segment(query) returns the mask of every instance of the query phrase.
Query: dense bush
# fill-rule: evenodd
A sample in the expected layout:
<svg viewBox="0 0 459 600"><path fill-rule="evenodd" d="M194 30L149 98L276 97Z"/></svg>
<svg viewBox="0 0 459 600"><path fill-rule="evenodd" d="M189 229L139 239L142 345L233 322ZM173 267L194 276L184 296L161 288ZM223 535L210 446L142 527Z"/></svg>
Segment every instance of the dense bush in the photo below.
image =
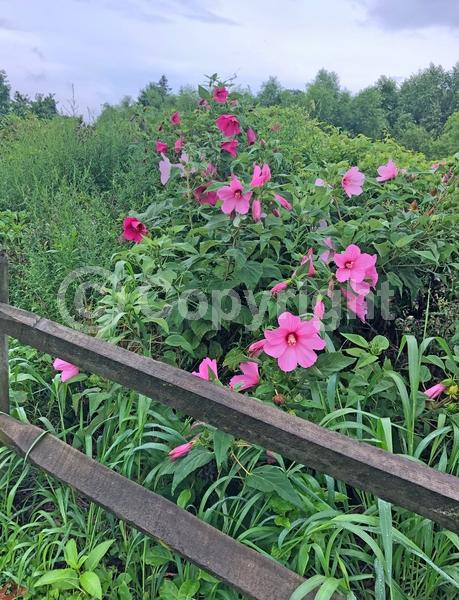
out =
<svg viewBox="0 0 459 600"><path fill-rule="evenodd" d="M226 92L215 78L200 91L200 104L184 114L150 108L147 99L161 94L157 87L145 90L145 108L130 104L106 109L93 127L65 118L50 121L8 119L1 132L0 186L0 239L13 255L13 297L18 305L62 318L54 298L63 278L76 267L113 265L102 283L86 295L84 317L77 325L134 351L174 364L220 385L228 385L283 410L387 450L412 457L442 471L457 474L459 457L457 311L457 158L434 165L389 139L375 143L363 136L353 138L307 118L301 107L256 107L243 95ZM325 599L336 590L348 599L454 598L459 587L457 568L458 537L424 519L272 453L176 413L156 402L85 373L52 374L50 358L15 344L11 350L12 397L17 417L34 421L101 462L169 498L221 530L315 581ZM140 598L232 600L240 596L197 568L40 474L1 448L0 503L0 586L12 581L29 588L29 598L85 598L92 593L65 589L57 569L70 569L78 583L90 566L105 596L117 600ZM78 557L92 553L101 561L78 562ZM356 267L355 244L364 255ZM231 312L235 295L241 301L237 311Z"/></svg>

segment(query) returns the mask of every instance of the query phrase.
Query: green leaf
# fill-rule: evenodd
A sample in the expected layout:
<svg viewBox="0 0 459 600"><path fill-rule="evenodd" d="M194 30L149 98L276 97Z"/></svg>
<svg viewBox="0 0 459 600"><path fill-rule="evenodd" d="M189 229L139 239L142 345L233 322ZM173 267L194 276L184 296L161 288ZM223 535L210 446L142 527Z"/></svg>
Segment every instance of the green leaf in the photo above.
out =
<svg viewBox="0 0 459 600"><path fill-rule="evenodd" d="M198 91L200 98L210 101L211 100L211 96L210 91L203 87L204 86L199 85L198 87Z"/></svg>
<svg viewBox="0 0 459 600"><path fill-rule="evenodd" d="M190 344L182 335L176 334L170 334L165 340L165 344L174 347L180 347L192 356L194 356L194 351Z"/></svg>
<svg viewBox="0 0 459 600"><path fill-rule="evenodd" d="M73 569L78 569L78 552L76 543L74 539L70 539L67 543L65 547L64 553L64 557L68 565Z"/></svg>
<svg viewBox="0 0 459 600"><path fill-rule="evenodd" d="M159 567L164 565L168 563L172 560L172 555L170 551L165 547L159 544L148 550L145 559L145 563L151 566L155 567Z"/></svg>
<svg viewBox="0 0 459 600"><path fill-rule="evenodd" d="M237 286L240 283L244 283L247 289L252 289L256 287L263 273L263 265L257 262L251 261L247 261L241 270L238 270L234 272L232 280Z"/></svg>
<svg viewBox="0 0 459 600"><path fill-rule="evenodd" d="M49 585L53 585L59 583L73 583L78 584L78 573L73 569L58 569L50 571L39 578L35 585L36 586Z"/></svg>
<svg viewBox="0 0 459 600"><path fill-rule="evenodd" d="M389 348L389 340L385 337L380 335L376 335L372 340L370 344L370 352L373 354L378 355Z"/></svg>
<svg viewBox="0 0 459 600"><path fill-rule="evenodd" d="M191 498L192 494L190 490L190 489L187 488L182 490L178 497L177 501L177 505L182 508L185 509L188 503Z"/></svg>
<svg viewBox="0 0 459 600"><path fill-rule="evenodd" d="M286 473L279 467L266 465L254 469L250 475L246 479L246 484L251 487L266 493L270 493L275 492L283 499L300 508L304 508L304 503L290 481Z"/></svg>
<svg viewBox="0 0 459 600"><path fill-rule="evenodd" d="M341 333L341 335L356 345L366 349L370 346L366 339L361 336L356 334L346 333Z"/></svg>
<svg viewBox="0 0 459 600"><path fill-rule="evenodd" d="M172 494L180 483L192 472L210 462L213 458L213 453L203 448L194 448L188 455L181 459L178 459L177 464L177 469L175 470L172 485Z"/></svg>
<svg viewBox="0 0 459 600"><path fill-rule="evenodd" d="M226 462L228 451L234 441L234 437L227 433L223 432L217 429L214 433L214 447L215 459L217 464L217 468L220 469L221 465Z"/></svg>
<svg viewBox="0 0 459 600"><path fill-rule="evenodd" d="M80 583L82 588L89 594L99 600L102 600L102 592L101 583L99 578L97 574L91 571L87 571L80 575Z"/></svg>
<svg viewBox="0 0 459 600"><path fill-rule="evenodd" d="M105 555L114 542L114 540L108 540L97 545L89 554L84 563L85 570L89 571L93 571L99 564L101 560Z"/></svg>
<svg viewBox="0 0 459 600"><path fill-rule="evenodd" d="M183 582L179 590L177 600L192 600L195 595L199 591L200 585L199 581L189 580Z"/></svg>
<svg viewBox="0 0 459 600"><path fill-rule="evenodd" d="M160 596L159 596L161 600L178 600L178 589L176 585L170 580L167 579L163 581L160 590Z"/></svg>
<svg viewBox="0 0 459 600"><path fill-rule="evenodd" d="M320 370L321 373L325 375L329 375L342 370L349 366L355 362L355 358L344 356L343 352L331 352L329 353L321 354L315 364L315 367Z"/></svg>

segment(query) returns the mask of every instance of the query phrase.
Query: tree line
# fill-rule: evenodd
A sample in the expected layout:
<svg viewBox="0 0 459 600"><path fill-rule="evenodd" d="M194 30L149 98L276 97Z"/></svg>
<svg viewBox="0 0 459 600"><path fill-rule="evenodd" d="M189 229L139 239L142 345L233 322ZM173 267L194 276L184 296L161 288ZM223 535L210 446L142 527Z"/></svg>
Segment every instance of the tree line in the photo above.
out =
<svg viewBox="0 0 459 600"><path fill-rule="evenodd" d="M401 82L383 75L372 85L354 94L342 86L336 72L321 69L312 81L305 85L304 90L284 88L276 76L271 76L262 84L257 94L248 87L237 89L243 101L254 106L302 106L310 117L337 127L354 135L362 134L373 139L381 139L389 135L410 149L423 152L428 156L452 154L459 150L459 61L449 70L433 64ZM158 81L148 83L140 92L136 100L126 96L119 106L131 106L136 104L161 110L169 106L175 106L180 110L192 109L198 100L197 89L188 85L182 86L176 94L172 91L166 75L162 75ZM42 118L50 118L58 113L54 94L36 94L34 99L17 91L12 95L6 72L0 70L0 116L10 113L22 116L31 113Z"/></svg>

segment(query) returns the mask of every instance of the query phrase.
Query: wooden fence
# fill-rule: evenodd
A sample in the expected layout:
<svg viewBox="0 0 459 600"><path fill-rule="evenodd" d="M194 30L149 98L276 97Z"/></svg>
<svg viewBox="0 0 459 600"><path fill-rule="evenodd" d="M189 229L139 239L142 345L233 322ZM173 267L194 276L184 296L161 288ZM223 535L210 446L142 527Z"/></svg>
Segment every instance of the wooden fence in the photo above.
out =
<svg viewBox="0 0 459 600"><path fill-rule="evenodd" d="M37 427L16 420L9 416L8 385L7 336L13 337L25 344L73 363L86 371L95 373L245 440L277 452L284 456L426 517L459 534L459 478L440 472L407 458L395 455L285 413L276 408L195 377L186 372L94 338L8 304L7 260L0 255L0 441L43 470L154 539L159 539L184 557L254 600L287 600L304 579L278 563L220 532L169 501L105 467ZM304 597L312 600L313 593Z"/></svg>

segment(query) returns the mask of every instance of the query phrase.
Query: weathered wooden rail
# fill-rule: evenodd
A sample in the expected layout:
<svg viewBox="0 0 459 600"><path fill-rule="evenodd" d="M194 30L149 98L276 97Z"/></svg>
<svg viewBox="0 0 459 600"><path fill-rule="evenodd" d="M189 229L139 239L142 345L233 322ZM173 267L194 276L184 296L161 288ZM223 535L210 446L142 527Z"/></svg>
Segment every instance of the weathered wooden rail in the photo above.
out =
<svg viewBox="0 0 459 600"><path fill-rule="evenodd" d="M459 534L459 478L439 472L424 465L346 437L227 389L221 388L178 369L83 334L8 304L7 267L4 257L0 262L0 412L8 413L7 335L37 349L65 359L90 372L96 373L246 440L278 452L286 457L332 476L426 517ZM115 473L34 426L18 422L5 414L0 414L0 441L28 458L34 464L153 538L160 539L183 556L255 600L287 600L303 579L281 565L234 540L168 501Z"/></svg>

